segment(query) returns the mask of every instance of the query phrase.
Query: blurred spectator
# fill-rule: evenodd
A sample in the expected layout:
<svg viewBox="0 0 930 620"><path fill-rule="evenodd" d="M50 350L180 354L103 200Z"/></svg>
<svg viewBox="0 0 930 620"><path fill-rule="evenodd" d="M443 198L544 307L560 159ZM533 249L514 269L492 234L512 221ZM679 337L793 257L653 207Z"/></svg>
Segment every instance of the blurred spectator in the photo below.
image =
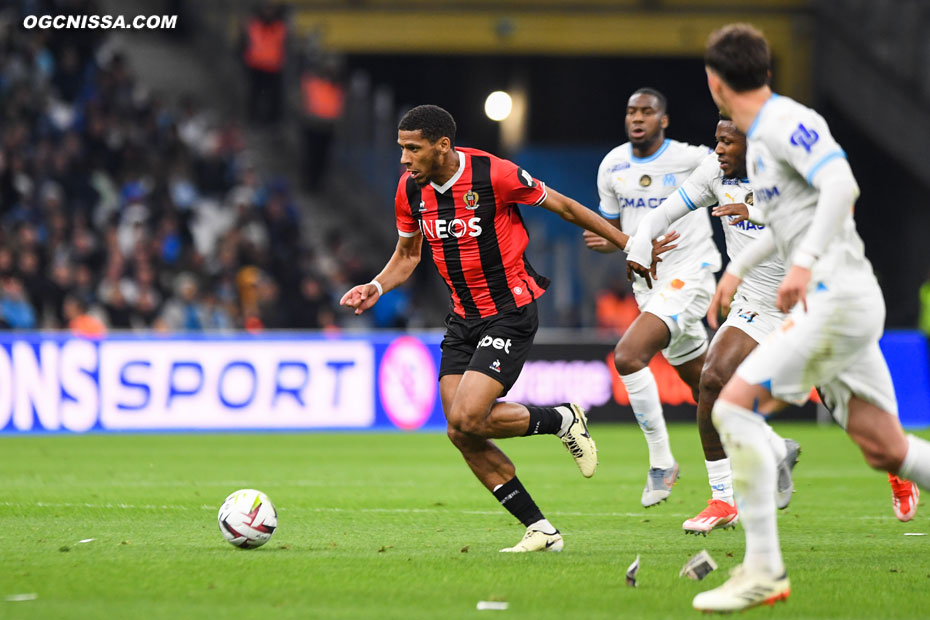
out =
<svg viewBox="0 0 930 620"><path fill-rule="evenodd" d="M263 328L268 328L273 329L286 327L287 323L287 319L285 311L280 302L280 297L278 285L272 279L263 275L259 278L257 287L258 303L258 317Z"/></svg>
<svg viewBox="0 0 930 620"><path fill-rule="evenodd" d="M165 304L164 308L159 318L159 323L162 328L173 331L201 331L209 327L206 309L198 298L198 283L196 277L192 274L184 272L178 275L174 281L175 296Z"/></svg>
<svg viewBox="0 0 930 620"><path fill-rule="evenodd" d="M292 325L297 328L314 329L327 329L335 326L335 318L333 308L333 301L325 291L318 278L308 274L303 277L300 284L300 293L293 307Z"/></svg>
<svg viewBox="0 0 930 620"><path fill-rule="evenodd" d="M74 296L69 295L64 298L63 305L63 312L66 324L73 334L77 336L91 338L98 338L106 334L106 328L103 322L98 318L88 313L87 308L79 298Z"/></svg>
<svg viewBox="0 0 930 620"><path fill-rule="evenodd" d="M636 302L627 282L623 279L618 277L611 282L608 288L599 292L596 298L596 321L598 327L612 330L618 335L622 335L636 319L640 313Z"/></svg>
<svg viewBox="0 0 930 620"><path fill-rule="evenodd" d="M283 83L282 79L287 50L287 28L282 15L282 7L265 1L256 7L244 24L242 39L242 57L248 72L249 83L248 102L248 119L254 123L276 124L281 118L283 98Z"/></svg>
<svg viewBox="0 0 930 620"><path fill-rule="evenodd" d="M11 276L5 276L0 281L0 326L15 329L30 329L36 327L36 319L34 311L27 299L22 284L18 278Z"/></svg>
<svg viewBox="0 0 930 620"><path fill-rule="evenodd" d="M41 273L38 253L32 248L20 251L17 269L17 275L23 285L26 299L40 319L45 315L46 280Z"/></svg>
<svg viewBox="0 0 930 620"><path fill-rule="evenodd" d="M336 125L343 115L345 107L346 88L343 73L343 61L340 56L331 53L321 54L305 59L301 74L301 91L303 134L303 162L302 169L305 188L309 191L316 192L321 189L327 170L334 133Z"/></svg>

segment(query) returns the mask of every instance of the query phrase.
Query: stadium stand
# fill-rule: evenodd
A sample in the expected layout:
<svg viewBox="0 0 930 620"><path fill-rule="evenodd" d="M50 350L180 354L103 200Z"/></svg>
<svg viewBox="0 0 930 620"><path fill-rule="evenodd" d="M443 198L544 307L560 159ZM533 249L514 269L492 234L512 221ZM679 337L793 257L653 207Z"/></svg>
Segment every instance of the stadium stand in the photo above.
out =
<svg viewBox="0 0 930 620"><path fill-rule="evenodd" d="M88 316L109 329L193 330L247 328L335 328L338 323L332 297L347 282L369 275L359 260L342 248L339 234L329 235L326 248L314 248L300 236L303 213L286 181L262 178L249 158L241 127L231 118L221 118L189 96L173 105L138 83L126 59L96 31L22 30L16 9L5 10L0 27L0 114L3 120L0 147L0 325L7 328L53 328L86 325ZM91 2L69 4L74 11L94 11Z"/></svg>

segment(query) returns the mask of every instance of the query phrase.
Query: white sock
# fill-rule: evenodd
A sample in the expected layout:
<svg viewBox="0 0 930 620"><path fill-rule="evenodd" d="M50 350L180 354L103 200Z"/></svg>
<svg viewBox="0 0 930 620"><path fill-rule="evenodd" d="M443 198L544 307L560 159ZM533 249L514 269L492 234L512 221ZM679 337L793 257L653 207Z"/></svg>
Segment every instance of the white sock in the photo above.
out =
<svg viewBox="0 0 930 620"><path fill-rule="evenodd" d="M732 477L731 473L730 462L728 457L720 460L712 461L705 460L705 464L707 469L709 482L712 490L712 499L725 501L734 506Z"/></svg>
<svg viewBox="0 0 930 620"><path fill-rule="evenodd" d="M909 446L906 455L899 472L899 475L914 482L920 487L925 490L930 490L930 442L909 434L907 438Z"/></svg>
<svg viewBox="0 0 930 620"><path fill-rule="evenodd" d="M768 439L776 459L776 464L786 457L787 453L787 447L784 438L777 434L771 426L766 423L765 427Z"/></svg>
<svg viewBox="0 0 930 620"><path fill-rule="evenodd" d="M548 534L554 533L558 530L546 519L542 519L529 525L527 529L536 530Z"/></svg>
<svg viewBox="0 0 930 620"><path fill-rule="evenodd" d="M759 572L771 577L780 577L785 571L780 549L777 528L775 498L776 476L776 461L770 443L765 421L761 416L729 402L718 399L713 408L713 420L731 464L733 487L741 522L746 535L746 551L743 564L748 571Z"/></svg>
<svg viewBox="0 0 930 620"><path fill-rule="evenodd" d="M649 451L650 467L655 468L667 469L674 466L675 461L671 452L669 438L658 393L657 385L650 369L646 367L639 371L621 377L629 395L630 403L639 424L645 436Z"/></svg>
<svg viewBox="0 0 930 620"><path fill-rule="evenodd" d="M565 436L574 421L574 413L569 406L555 406L556 411L560 413L562 417L562 423L560 429L556 435L561 438Z"/></svg>

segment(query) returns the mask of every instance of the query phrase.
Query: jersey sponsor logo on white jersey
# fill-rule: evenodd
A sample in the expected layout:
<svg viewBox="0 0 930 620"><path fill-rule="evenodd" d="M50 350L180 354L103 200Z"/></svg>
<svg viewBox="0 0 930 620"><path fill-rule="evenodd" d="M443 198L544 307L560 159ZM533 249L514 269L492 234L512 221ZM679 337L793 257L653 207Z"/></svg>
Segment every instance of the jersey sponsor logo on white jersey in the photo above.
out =
<svg viewBox="0 0 930 620"><path fill-rule="evenodd" d="M744 220L737 223L731 225L735 227L744 231L761 231L765 229L764 225L755 224L747 220ZM730 216L731 221L734 216Z"/></svg>
<svg viewBox="0 0 930 620"><path fill-rule="evenodd" d="M759 202L767 202L780 195L779 190L777 186L773 186L768 188L759 188L755 193L754 191L754 196L758 196Z"/></svg>
<svg viewBox="0 0 930 620"><path fill-rule="evenodd" d="M622 198L622 208L657 208L660 204L666 200L666 197L653 197L645 198L639 197L641 198Z"/></svg>
<svg viewBox="0 0 930 620"><path fill-rule="evenodd" d="M797 128L791 135L790 139L791 145L802 147L810 154L813 145L819 140L819 136L818 132L807 128L800 122Z"/></svg>

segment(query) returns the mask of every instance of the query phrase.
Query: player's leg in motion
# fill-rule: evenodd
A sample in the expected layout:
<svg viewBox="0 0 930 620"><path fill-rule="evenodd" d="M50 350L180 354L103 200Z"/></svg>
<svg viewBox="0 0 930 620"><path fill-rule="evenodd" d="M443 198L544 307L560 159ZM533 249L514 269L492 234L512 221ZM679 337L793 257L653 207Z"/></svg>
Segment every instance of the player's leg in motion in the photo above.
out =
<svg viewBox="0 0 930 620"><path fill-rule="evenodd" d="M633 323L617 344L615 350L615 365L629 395L631 406L647 441L650 467L645 488L641 500L643 506L648 507L667 499L679 474L678 465L671 452L670 443L656 381L648 365L651 359L668 344L670 336L669 328L658 316L645 311Z"/></svg>
<svg viewBox="0 0 930 620"><path fill-rule="evenodd" d="M910 521L915 516L919 502L919 488L916 483L898 476L893 472L889 470L888 477L892 492L892 505L895 516L902 522ZM870 439L870 429L858 419L850 425L853 418L851 415L845 422L847 432L850 436L862 449L867 460L873 458L868 455L875 453L882 453L887 450L895 450L895 445L882 447L875 445L874 441ZM835 410L834 399L822 389L817 388L822 402L835 417L843 421L842 412L838 417ZM861 408L850 399L850 411ZM888 424L886 417L882 416L878 418L880 424ZM865 413L860 415L868 419L870 408L864 407ZM886 431L885 436L896 436L899 432L892 430L890 434ZM896 442L900 447L900 441Z"/></svg>
<svg viewBox="0 0 930 620"><path fill-rule="evenodd" d="M775 458L762 416L781 408L785 403L774 398L768 390L760 385L751 385L736 375L725 387L713 409L713 420L731 461L734 489L746 537L746 553L743 563L727 583L713 590L699 594L694 600L694 607L703 610L731 611L787 598L790 588L779 547L773 488L776 476ZM894 405L890 378L876 341L869 350L863 351L854 366L823 387L834 416L860 448L868 464L876 469L900 474L914 481L924 489L930 488L930 442L904 433L895 414L852 393L860 388L880 399L891 395L890 407Z"/></svg>
<svg viewBox="0 0 930 620"><path fill-rule="evenodd" d="M707 505L699 514L683 523L685 533L700 533L705 535L713 529L734 527L739 518L734 499L730 463L711 418L712 409L721 391L743 360L757 345L756 340L740 329L724 325L716 334L709 348L700 378L700 391L697 409L697 420L712 496ZM781 438L771 428L767 427L773 450L778 458L778 472L776 502L779 509L787 507L793 491L793 483L791 473L801 449L794 440Z"/></svg>
<svg viewBox="0 0 930 620"><path fill-rule="evenodd" d="M711 419L712 408L724 386L746 355L756 346L756 342L741 330L725 326L715 336L709 348L701 374L697 413L697 422L712 494L707 507L694 517L683 523L684 532L705 534L716 528L735 527L738 517L733 494L730 463Z"/></svg>
<svg viewBox="0 0 930 620"><path fill-rule="evenodd" d="M462 375L445 375L440 380L441 397L448 422L448 436L461 453L474 474L494 495L502 505L527 527L526 535L516 546L501 551L525 552L530 551L561 551L563 543L560 533L545 517L517 477L513 463L490 439L552 433L560 437L586 477L593 475L597 465L595 445L587 430L585 413L578 405L569 404L552 407L528 407L517 403L495 402L504 389L500 382L479 372L467 371Z"/></svg>
<svg viewBox="0 0 930 620"><path fill-rule="evenodd" d="M879 407L856 396L849 398L849 417L847 427L847 433L859 447L867 463L873 468L901 476L907 480L901 481L910 486L910 480L925 490L930 489L930 442L909 434L905 434L896 415L890 414ZM914 495L920 492L914 489Z"/></svg>
<svg viewBox="0 0 930 620"><path fill-rule="evenodd" d="M777 474L776 458L763 415L769 414L786 404L774 398L768 390L760 385L751 385L737 375L727 383L713 407L712 418L730 460L734 492L746 537L745 559L733 572L730 579L720 587L697 595L692 605L698 610L732 611L784 599L790 594L790 583L786 575L779 544L776 516L775 490Z"/></svg>

